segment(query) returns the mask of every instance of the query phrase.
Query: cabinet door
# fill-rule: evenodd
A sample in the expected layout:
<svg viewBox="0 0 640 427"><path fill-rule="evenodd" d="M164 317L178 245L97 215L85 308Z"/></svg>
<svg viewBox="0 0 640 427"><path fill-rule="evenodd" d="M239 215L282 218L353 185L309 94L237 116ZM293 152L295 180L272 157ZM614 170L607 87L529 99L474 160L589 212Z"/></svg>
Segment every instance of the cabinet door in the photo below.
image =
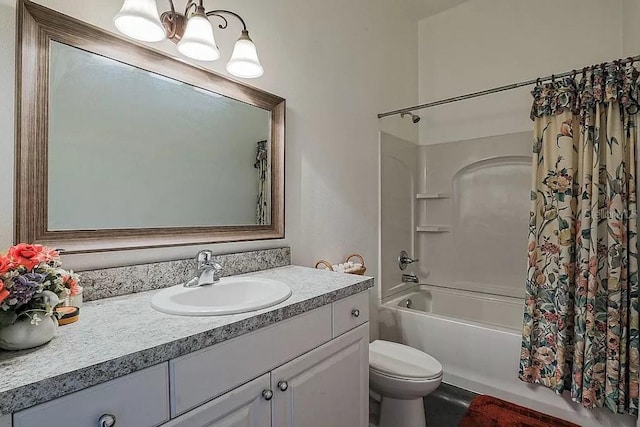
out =
<svg viewBox="0 0 640 427"><path fill-rule="evenodd" d="M164 427L270 427L271 415L271 402L270 377L268 373L205 404L194 409L162 426Z"/></svg>
<svg viewBox="0 0 640 427"><path fill-rule="evenodd" d="M294 360L272 371L271 386L274 393L272 413L272 427L368 427L368 346L369 338L368 323L365 324Z"/></svg>

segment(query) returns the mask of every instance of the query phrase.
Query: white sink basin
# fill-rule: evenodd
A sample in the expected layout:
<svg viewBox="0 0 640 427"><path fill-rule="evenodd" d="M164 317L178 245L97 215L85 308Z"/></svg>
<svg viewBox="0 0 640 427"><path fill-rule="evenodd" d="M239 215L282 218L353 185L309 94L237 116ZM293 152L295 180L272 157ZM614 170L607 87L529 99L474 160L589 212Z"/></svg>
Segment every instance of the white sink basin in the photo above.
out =
<svg viewBox="0 0 640 427"><path fill-rule="evenodd" d="M190 288L179 285L162 290L153 296L151 302L152 307L164 313L189 316L208 316L241 313L269 307L288 299L292 292L289 286L282 282L276 280L254 277L226 277L212 285Z"/></svg>

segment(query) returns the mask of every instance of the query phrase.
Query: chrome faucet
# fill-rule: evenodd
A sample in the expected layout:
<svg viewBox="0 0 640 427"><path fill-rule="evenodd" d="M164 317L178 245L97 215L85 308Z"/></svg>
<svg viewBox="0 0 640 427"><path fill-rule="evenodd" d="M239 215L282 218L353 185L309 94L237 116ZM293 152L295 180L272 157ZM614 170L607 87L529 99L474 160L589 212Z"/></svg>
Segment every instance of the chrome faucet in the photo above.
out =
<svg viewBox="0 0 640 427"><path fill-rule="evenodd" d="M402 282L407 283L405 282L415 283L419 283L419 278L414 274L416 273L413 273L409 274L402 274Z"/></svg>
<svg viewBox="0 0 640 427"><path fill-rule="evenodd" d="M198 253L196 257L197 265L197 276L185 283L184 286L188 288L211 285L219 281L223 270L223 267L218 263L214 261L212 252L208 250L203 250Z"/></svg>
<svg viewBox="0 0 640 427"><path fill-rule="evenodd" d="M417 259L413 259L409 257L407 252L403 250L402 250L399 255L397 259L398 261L398 265L401 270L405 270L408 265L420 261Z"/></svg>

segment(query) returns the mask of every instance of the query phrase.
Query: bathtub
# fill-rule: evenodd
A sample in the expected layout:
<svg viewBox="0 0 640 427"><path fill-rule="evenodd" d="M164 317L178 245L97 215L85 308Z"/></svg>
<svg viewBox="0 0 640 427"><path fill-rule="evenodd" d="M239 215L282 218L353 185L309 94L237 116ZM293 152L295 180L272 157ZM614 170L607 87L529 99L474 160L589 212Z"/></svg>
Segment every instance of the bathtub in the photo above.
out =
<svg viewBox="0 0 640 427"><path fill-rule="evenodd" d="M482 394L487 394L571 421L585 427L636 427L636 419L630 416L613 414L605 410L590 411L571 401L568 392L559 397L552 391L542 386L524 383L518 379L518 373L521 339L520 329L524 305L521 299L445 288L420 284L392 297L381 304L379 315L379 338L406 344L424 351L439 360L444 370L444 382Z"/></svg>

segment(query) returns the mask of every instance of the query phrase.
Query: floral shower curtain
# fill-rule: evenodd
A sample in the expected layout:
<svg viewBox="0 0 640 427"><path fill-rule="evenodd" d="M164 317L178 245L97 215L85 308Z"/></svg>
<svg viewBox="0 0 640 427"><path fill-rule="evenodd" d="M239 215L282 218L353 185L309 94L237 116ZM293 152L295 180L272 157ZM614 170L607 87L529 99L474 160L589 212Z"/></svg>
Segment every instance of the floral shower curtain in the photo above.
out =
<svg viewBox="0 0 640 427"><path fill-rule="evenodd" d="M268 193L268 181L267 177L268 173L268 156L267 141L264 140L257 142L256 155L256 160L254 164L254 168L258 169L258 190L256 208L256 224L260 225L269 224Z"/></svg>
<svg viewBox="0 0 640 427"><path fill-rule="evenodd" d="M579 83L571 77L537 86L533 91L534 100L531 117L534 122L533 173L529 230L525 310L519 376L523 381L542 384L560 393L569 389L572 399L588 408L607 406L612 412L638 415L639 329L639 314L636 194L636 138L638 115L638 72L631 64L624 66L613 64L584 72Z"/></svg>

